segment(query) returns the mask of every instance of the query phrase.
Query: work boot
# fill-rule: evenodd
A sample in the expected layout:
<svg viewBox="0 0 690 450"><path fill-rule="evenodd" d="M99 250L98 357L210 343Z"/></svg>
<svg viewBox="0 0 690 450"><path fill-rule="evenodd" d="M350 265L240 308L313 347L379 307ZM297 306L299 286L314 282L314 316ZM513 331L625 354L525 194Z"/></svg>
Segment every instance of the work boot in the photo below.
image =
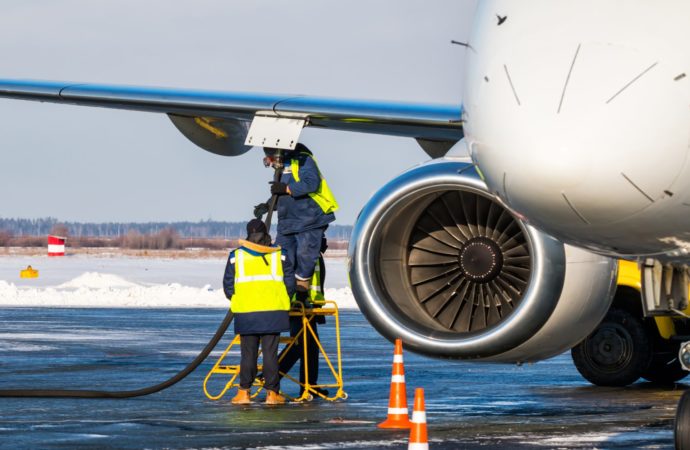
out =
<svg viewBox="0 0 690 450"><path fill-rule="evenodd" d="M239 388L237 393L235 397L232 398L231 403L237 405L243 405L250 404L251 402L250 394L248 389L243 389Z"/></svg>
<svg viewBox="0 0 690 450"><path fill-rule="evenodd" d="M268 390L267 393L265 404L270 405L281 405L286 403L285 397L284 397L276 392Z"/></svg>

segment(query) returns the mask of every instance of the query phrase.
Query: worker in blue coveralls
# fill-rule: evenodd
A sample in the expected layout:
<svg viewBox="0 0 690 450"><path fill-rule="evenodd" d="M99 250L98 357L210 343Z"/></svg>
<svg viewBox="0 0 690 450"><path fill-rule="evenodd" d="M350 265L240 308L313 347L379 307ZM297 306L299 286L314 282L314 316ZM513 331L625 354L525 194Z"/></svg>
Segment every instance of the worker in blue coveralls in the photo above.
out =
<svg viewBox="0 0 690 450"><path fill-rule="evenodd" d="M310 307L309 303L312 279L322 251L325 231L330 223L336 219L334 213L339 207L319 169L311 151L304 144L298 143L294 151L286 151L284 155L285 167L280 181L271 184L271 193L278 196L278 219L276 243L285 251L290 267L294 269L295 287L295 299ZM315 384L318 373L318 350L312 339L308 346L308 352L312 357L310 361L311 384ZM291 320L291 335L295 335L301 327L300 319L294 316ZM256 217L261 217L268 209L268 205L264 203L256 206L254 212ZM268 159L275 153L274 149L265 148ZM301 382L303 382L304 367L301 367ZM290 370L282 364L281 371ZM294 362L291 358L285 358L291 360L290 368Z"/></svg>
<svg viewBox="0 0 690 450"><path fill-rule="evenodd" d="M277 208L278 212L277 237L275 243L284 250L291 267L294 268L294 276L296 284L296 300L305 302L309 295L310 284L320 253L323 238L328 225L336 219L334 213L339 207L319 169L311 151L304 144L298 143L294 151L285 151L285 167L280 182L271 182L271 193L278 196ZM266 203L255 206L255 217L259 218L269 209ZM268 155L273 149L266 149Z"/></svg>
<svg viewBox="0 0 690 450"><path fill-rule="evenodd" d="M294 278L284 276L288 272L292 272L286 257L282 253L280 247L273 246L265 225L261 220L253 219L247 225L247 239L239 241L240 247L230 252L223 280L224 293L231 303L231 310L234 314L234 331L241 336L240 384L237 395L232 399L232 404L250 404L250 389L257 374L257 361L259 342L262 349L264 387L267 393L266 404L272 405L285 403L284 397L279 394L280 382L278 358L277 352L280 333L289 329L289 319L290 299L294 292Z"/></svg>

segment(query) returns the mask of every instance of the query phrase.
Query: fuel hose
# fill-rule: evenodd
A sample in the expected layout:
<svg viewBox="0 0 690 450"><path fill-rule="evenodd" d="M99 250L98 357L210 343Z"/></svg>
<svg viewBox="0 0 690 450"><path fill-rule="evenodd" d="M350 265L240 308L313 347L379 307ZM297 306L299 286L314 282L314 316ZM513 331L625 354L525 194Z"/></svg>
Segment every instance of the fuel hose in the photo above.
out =
<svg viewBox="0 0 690 450"><path fill-rule="evenodd" d="M102 399L119 399L139 397L155 393L170 387L174 385L186 377L198 367L208 356L223 336L233 319L233 314L229 309L227 314L217 330L215 334L200 354L181 371L172 377L165 381L155 385L136 390L120 391L78 390L56 389L8 389L0 390L0 397L35 398L79 398Z"/></svg>

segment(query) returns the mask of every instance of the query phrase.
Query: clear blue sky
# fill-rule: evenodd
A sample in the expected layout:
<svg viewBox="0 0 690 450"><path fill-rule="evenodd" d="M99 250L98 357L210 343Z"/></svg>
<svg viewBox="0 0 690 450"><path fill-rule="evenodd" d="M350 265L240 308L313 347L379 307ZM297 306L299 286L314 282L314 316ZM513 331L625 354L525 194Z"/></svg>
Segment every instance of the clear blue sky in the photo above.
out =
<svg viewBox="0 0 690 450"><path fill-rule="evenodd" d="M463 48L449 44L451 39L467 40L476 0L360 1L339 2L322 0L262 1L197 0L190 2L155 0L10 0L3 2L0 18L0 78L22 78L298 94L423 102L461 102ZM202 151L179 134L165 115L4 100L0 100L0 142L2 157L0 180L0 217L56 217L62 220L94 221L243 220L251 216L252 205L267 199L270 171L262 167L260 148L236 158L225 158ZM337 224L352 224L362 206L376 189L402 171L428 159L412 139L306 129L301 139L316 152L323 172L341 204Z"/></svg>

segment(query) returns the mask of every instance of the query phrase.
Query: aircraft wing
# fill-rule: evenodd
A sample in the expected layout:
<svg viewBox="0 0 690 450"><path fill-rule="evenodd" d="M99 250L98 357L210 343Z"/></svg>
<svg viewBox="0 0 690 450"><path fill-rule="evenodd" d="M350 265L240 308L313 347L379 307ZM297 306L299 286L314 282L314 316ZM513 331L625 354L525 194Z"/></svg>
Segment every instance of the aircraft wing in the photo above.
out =
<svg viewBox="0 0 690 450"><path fill-rule="evenodd" d="M242 154L249 149L244 143L251 122L257 113L305 117L308 126L341 130L410 137L415 138L430 155L443 153L463 136L461 119L462 109L460 104L428 104L365 100L357 100L291 95L211 91L168 88L125 86L43 81L0 79L0 98L5 98L161 113L167 114L180 131L195 144L214 153L231 156Z"/></svg>

